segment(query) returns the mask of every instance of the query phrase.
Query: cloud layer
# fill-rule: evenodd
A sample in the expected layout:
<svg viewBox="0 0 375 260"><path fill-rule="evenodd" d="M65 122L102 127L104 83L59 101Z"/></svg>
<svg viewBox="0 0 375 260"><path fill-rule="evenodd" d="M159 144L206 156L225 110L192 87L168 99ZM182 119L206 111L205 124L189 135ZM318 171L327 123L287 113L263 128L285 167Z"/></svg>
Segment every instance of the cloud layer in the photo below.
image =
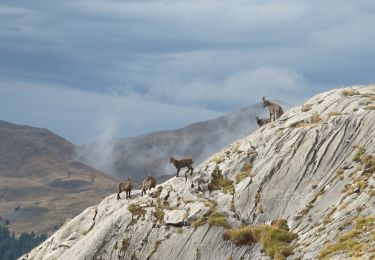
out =
<svg viewBox="0 0 375 260"><path fill-rule="evenodd" d="M92 92L104 98L113 99L115 104L120 97L129 101L140 114L136 120L131 116L127 119L129 129L138 129L130 132L134 134L164 128L158 120L153 127L151 118L140 118L145 115L143 103L177 107L185 118L196 119L240 108L258 101L263 94L295 105L314 93L338 86L374 82L375 52L373 45L375 38L375 4L369 0L346 2L335 0L300 1L294 0L279 1L237 0L230 1L216 0L159 0L97 1L69 0L56 2L47 0L31 1L3 0L0 6L0 89L20 83L24 86L39 92L38 86L51 87L49 93L59 88L76 89L88 95L82 99L97 113L101 107L90 100ZM182 121L172 114L168 119L167 127L178 127ZM191 109L206 111L202 116L189 117ZM135 127L145 120L149 121L147 128ZM5 107L4 117L10 118L10 107ZM75 103L65 100L68 107L75 107ZM83 139L83 135L76 135L73 140ZM66 112L61 111L61 116L70 117ZM10 97L0 96L0 102ZM154 113L164 113L154 107ZM89 119L79 118L83 123ZM30 124L35 122L29 118ZM19 95L13 92L15 98Z"/></svg>

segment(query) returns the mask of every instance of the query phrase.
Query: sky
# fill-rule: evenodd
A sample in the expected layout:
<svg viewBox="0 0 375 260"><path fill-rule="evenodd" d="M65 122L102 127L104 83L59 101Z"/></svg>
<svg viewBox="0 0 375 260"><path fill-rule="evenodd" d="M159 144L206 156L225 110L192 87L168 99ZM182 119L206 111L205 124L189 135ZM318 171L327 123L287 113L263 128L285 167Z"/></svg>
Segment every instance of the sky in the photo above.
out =
<svg viewBox="0 0 375 260"><path fill-rule="evenodd" d="M47 128L77 144L90 142L103 135L118 137L128 137L159 130L178 128L197 121L210 119L258 102L263 95L293 105L298 105L314 94L346 85L374 83L375 53L375 2L370 0L347 1L325 0L306 1L240 0L131 0L127 1L37 0L32 1L2 0L0 4L0 120Z"/></svg>

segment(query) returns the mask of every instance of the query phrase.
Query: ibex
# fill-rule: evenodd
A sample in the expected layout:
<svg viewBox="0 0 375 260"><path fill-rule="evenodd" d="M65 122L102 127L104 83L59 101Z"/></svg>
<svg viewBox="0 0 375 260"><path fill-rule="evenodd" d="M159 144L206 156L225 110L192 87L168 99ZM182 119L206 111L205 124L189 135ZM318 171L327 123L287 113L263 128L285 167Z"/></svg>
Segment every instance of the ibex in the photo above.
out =
<svg viewBox="0 0 375 260"><path fill-rule="evenodd" d="M120 198L120 193L124 191L126 192L126 199L130 199L130 195L132 188L132 186L131 177L129 177L127 182L122 182L118 184L117 189L118 193L117 194L117 200L121 199Z"/></svg>
<svg viewBox="0 0 375 260"><path fill-rule="evenodd" d="M270 114L270 121L274 121L280 117L284 112L281 106L277 104L267 100L263 96L263 108L268 107Z"/></svg>
<svg viewBox="0 0 375 260"><path fill-rule="evenodd" d="M150 191L152 187L153 189L156 185L156 181L154 177L150 175L148 175L146 179L143 181L142 186L142 193L141 195L142 197L144 193L145 195L148 188Z"/></svg>
<svg viewBox="0 0 375 260"><path fill-rule="evenodd" d="M190 158L186 158L180 159L178 160L173 157L170 158L170 163L174 163L173 164L177 169L176 177L177 176L178 178L181 167L182 168L187 167L188 169L185 173L185 180L187 180L187 172L191 171L190 175L194 174L193 173L193 166L192 168L193 160Z"/></svg>

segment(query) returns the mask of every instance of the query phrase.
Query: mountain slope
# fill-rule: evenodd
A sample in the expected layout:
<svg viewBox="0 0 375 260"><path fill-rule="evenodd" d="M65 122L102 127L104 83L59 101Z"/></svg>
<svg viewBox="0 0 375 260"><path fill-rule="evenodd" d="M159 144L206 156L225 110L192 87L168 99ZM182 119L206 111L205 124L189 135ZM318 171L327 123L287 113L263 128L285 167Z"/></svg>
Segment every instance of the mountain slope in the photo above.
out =
<svg viewBox="0 0 375 260"><path fill-rule="evenodd" d="M123 199L117 202L115 194L108 196L98 206L90 207L65 225L39 247L27 254L22 259L234 259L284 259L293 252L292 259L350 259L354 256L369 259L374 259L375 205L375 85L339 89L320 94L308 100L304 106L291 109L278 120L267 125L210 157L197 168L194 175L185 182L183 178L173 178L158 186L147 196L140 197L140 191L135 191L131 200ZM240 230L227 230L251 224Z"/></svg>
<svg viewBox="0 0 375 260"><path fill-rule="evenodd" d="M77 152L79 160L95 168L110 173L120 179L130 176L134 179L140 181L148 174L159 176L175 173L175 169L169 165L169 157L173 155L177 157L192 156L196 166L211 154L216 151L223 148L239 138L244 137L257 128L255 117L267 111L258 104L243 109L220 117L215 119L196 123L177 130L157 132L131 138L117 140L112 144L106 145L104 150L102 143L93 143L79 147ZM111 153L112 154L103 154L103 150ZM112 145L113 149L107 149ZM110 161L114 163L108 163Z"/></svg>
<svg viewBox="0 0 375 260"><path fill-rule="evenodd" d="M2 221L10 220L9 228L17 233L24 232L52 232L55 226L61 226L66 219L74 216L85 208L96 203L109 192L114 190L115 182L112 178L79 162L73 160L75 148L73 144L45 129L23 126L0 121L0 209Z"/></svg>

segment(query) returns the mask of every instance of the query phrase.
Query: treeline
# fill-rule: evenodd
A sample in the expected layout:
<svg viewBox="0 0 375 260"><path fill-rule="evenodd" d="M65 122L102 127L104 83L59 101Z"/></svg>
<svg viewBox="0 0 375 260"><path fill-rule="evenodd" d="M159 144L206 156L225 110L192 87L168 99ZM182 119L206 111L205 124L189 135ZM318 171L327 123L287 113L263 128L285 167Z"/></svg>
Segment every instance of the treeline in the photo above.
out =
<svg viewBox="0 0 375 260"><path fill-rule="evenodd" d="M29 233L22 233L17 239L13 233L11 234L8 228L4 226L0 225L0 260L12 260L16 259L29 251L38 245L48 237L44 234L38 236L33 233L35 232Z"/></svg>

